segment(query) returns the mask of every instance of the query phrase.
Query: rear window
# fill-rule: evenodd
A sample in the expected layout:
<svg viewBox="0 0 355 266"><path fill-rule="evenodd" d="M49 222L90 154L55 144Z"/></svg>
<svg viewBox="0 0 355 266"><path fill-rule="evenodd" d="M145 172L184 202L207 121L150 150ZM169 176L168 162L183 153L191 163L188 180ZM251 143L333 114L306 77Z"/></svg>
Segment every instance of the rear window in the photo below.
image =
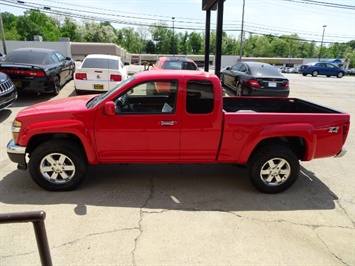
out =
<svg viewBox="0 0 355 266"><path fill-rule="evenodd" d="M19 51L13 51L15 52L11 52L6 56L4 61L7 62L21 63L30 64L37 64L39 65L48 64L47 59L46 61L47 54L39 52Z"/></svg>
<svg viewBox="0 0 355 266"><path fill-rule="evenodd" d="M164 61L162 68L165 69L182 70L196 70L197 68L193 63L189 62L185 62L177 61L178 62L172 61L166 61L165 63Z"/></svg>
<svg viewBox="0 0 355 266"><path fill-rule="evenodd" d="M257 76L282 76L278 70L274 67L270 65L260 65L256 66L250 66L251 74Z"/></svg>
<svg viewBox="0 0 355 266"><path fill-rule="evenodd" d="M201 114L212 113L214 106L214 89L213 84L209 81L196 81L192 80L187 83L186 106L186 111L190 114Z"/></svg>
<svg viewBox="0 0 355 266"><path fill-rule="evenodd" d="M115 69L115 70L119 69L119 61L117 60L112 59L96 58L87 58L83 61L82 68L90 68L111 69Z"/></svg>

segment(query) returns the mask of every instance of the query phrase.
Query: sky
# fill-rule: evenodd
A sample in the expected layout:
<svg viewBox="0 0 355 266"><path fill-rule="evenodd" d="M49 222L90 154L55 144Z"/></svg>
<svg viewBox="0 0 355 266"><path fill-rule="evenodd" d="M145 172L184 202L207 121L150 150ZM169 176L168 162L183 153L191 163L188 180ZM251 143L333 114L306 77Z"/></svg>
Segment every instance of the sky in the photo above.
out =
<svg viewBox="0 0 355 266"><path fill-rule="evenodd" d="M22 15L27 9L36 8L47 14L61 14L61 17L68 16L75 17L80 23L85 20L108 21L117 29L124 27L143 27L147 28L152 24L163 22L176 31L183 32L187 31L204 32L205 26L206 12L202 10L202 0L89 0L8 0L0 0L0 12L10 12L17 16ZM336 42L347 42L355 39L355 0L339 0L335 1L323 0L244 0L244 31L248 34L252 33L256 35L271 34L276 36L296 34L304 40L321 42L324 33L324 46ZM224 5L223 30L230 36L239 38L242 22L243 0L225 0ZM216 29L217 11L211 11L211 29Z"/></svg>

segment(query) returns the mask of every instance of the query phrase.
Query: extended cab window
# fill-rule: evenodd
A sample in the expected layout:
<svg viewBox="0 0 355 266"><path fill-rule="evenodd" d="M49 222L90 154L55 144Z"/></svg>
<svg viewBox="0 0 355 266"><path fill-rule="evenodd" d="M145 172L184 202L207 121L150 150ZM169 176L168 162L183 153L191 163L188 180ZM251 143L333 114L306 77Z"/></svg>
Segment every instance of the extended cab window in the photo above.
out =
<svg viewBox="0 0 355 266"><path fill-rule="evenodd" d="M117 114L145 114L143 113L150 114L175 113L178 82L176 80L172 81L161 80L157 81L153 81L142 83L134 87L119 97L115 101Z"/></svg>
<svg viewBox="0 0 355 266"><path fill-rule="evenodd" d="M186 111L191 114L202 114L211 113L214 108L214 91L213 84L208 81L189 81L187 84L186 107Z"/></svg>

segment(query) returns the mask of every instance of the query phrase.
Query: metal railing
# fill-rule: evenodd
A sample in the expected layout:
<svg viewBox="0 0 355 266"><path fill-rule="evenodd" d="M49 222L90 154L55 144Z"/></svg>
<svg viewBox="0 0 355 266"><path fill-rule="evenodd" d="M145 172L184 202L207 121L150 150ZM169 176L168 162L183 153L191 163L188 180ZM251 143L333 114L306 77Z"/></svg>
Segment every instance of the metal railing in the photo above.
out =
<svg viewBox="0 0 355 266"><path fill-rule="evenodd" d="M42 266L52 266L51 254L50 253L47 236L44 221L46 217L46 213L43 211L31 211L33 212L28 212L10 213L0 214L0 224L15 223L23 223L32 222L34 228L37 244Z"/></svg>

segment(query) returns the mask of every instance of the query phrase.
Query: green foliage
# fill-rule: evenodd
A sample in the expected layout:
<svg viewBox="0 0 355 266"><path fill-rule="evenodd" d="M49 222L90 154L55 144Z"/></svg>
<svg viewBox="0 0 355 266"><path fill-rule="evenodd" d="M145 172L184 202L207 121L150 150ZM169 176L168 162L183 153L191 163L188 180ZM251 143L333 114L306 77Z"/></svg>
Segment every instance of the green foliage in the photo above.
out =
<svg viewBox="0 0 355 266"><path fill-rule="evenodd" d="M35 35L39 35L43 37L43 41L57 41L60 35L60 30L56 27L54 18L49 17L37 10L29 10L24 12L24 15L18 17L16 27L17 31L20 36L20 40L28 40L32 41Z"/></svg>
<svg viewBox="0 0 355 266"><path fill-rule="evenodd" d="M38 35L42 36L44 41L56 41L61 37L69 37L71 41L96 42L116 43L125 49L130 53L140 53L144 52L148 53L167 54L204 54L205 48L205 37L204 33L194 32L182 32L174 31L168 24L161 22L157 23L149 27L141 27L135 28L131 27L127 27L117 30L108 22L102 22L98 23L91 21L85 21L81 25L76 21L70 18L65 18L61 20L58 17L48 16L38 10L30 10L24 12L23 16L16 16L8 12L2 13L5 35L6 40L33 40L34 35ZM324 45L321 52L319 46L314 42L306 42L301 40L297 34L285 35L279 37L271 35L259 36L251 34L247 37L244 32L242 48L243 56L268 57L279 57L312 58L320 56L330 58L346 58L350 59L350 67L355 67L355 40L345 43L335 43L329 46ZM222 54L239 56L240 46L240 36L236 38L229 36L224 32L222 36ZM210 39L210 53L216 54L216 32L211 30Z"/></svg>

